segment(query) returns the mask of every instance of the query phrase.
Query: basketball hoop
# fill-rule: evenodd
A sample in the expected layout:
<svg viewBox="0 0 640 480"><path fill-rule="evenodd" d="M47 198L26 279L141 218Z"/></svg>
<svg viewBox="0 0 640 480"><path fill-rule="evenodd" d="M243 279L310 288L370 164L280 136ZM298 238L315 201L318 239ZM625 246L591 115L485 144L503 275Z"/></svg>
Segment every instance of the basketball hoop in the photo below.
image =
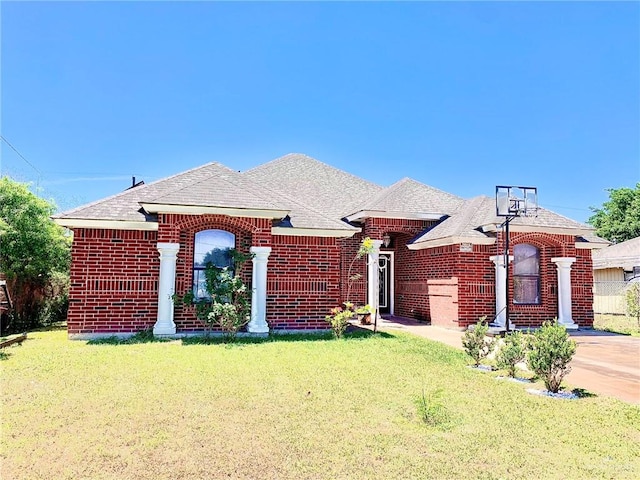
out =
<svg viewBox="0 0 640 480"><path fill-rule="evenodd" d="M538 205L537 202L537 187L507 186L496 186L496 215L503 217L517 217L522 216L526 217L537 216Z"/></svg>
<svg viewBox="0 0 640 480"><path fill-rule="evenodd" d="M500 217L505 217L503 224L505 235L504 264L506 284L505 328L508 333L510 329L509 308L509 223L514 219L518 217L536 217L538 212L537 191L537 187L505 186L496 186L496 215Z"/></svg>

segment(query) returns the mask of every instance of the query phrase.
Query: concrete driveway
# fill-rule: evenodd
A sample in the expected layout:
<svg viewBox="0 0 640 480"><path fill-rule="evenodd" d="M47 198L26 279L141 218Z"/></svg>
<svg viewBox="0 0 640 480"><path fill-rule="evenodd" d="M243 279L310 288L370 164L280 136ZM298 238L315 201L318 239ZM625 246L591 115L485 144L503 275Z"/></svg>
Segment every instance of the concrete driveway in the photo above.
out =
<svg viewBox="0 0 640 480"><path fill-rule="evenodd" d="M566 382L574 387L581 388L596 394L610 396L629 403L640 404L640 338L592 330L570 332L571 337L577 342L578 348L571 364L572 370L565 378ZM464 332L436 327L400 317L395 317L379 321L378 328L382 330L402 330L461 349L462 347L461 338Z"/></svg>

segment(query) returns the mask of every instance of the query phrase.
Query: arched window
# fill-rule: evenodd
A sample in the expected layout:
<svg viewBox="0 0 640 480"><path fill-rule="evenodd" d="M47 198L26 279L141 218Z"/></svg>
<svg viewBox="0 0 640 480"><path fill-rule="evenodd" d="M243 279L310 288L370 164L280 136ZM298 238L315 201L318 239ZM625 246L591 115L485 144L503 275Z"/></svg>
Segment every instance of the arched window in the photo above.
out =
<svg viewBox="0 0 640 480"><path fill-rule="evenodd" d="M235 235L229 232L222 230L213 229L201 231L196 233L194 239L193 285L193 291L196 298L207 298L205 270L208 263L220 268L227 267L233 270L233 262L229 251L235 247Z"/></svg>
<svg viewBox="0 0 640 480"><path fill-rule="evenodd" d="M514 246L513 283L514 287L513 302L517 304L540 304L540 254L538 249L534 246L526 244L519 244Z"/></svg>

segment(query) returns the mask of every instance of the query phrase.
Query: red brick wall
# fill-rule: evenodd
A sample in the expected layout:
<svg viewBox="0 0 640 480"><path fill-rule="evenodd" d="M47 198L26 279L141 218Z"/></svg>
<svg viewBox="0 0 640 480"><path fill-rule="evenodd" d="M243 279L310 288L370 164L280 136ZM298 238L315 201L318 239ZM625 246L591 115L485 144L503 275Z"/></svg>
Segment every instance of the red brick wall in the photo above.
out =
<svg viewBox="0 0 640 480"><path fill-rule="evenodd" d="M324 318L331 310L342 302L340 279L341 275L340 263L341 253L337 240L333 238L282 236L273 236L272 250L267 269L267 320L271 328L280 329L306 329L329 328Z"/></svg>
<svg viewBox="0 0 640 480"><path fill-rule="evenodd" d="M451 316L451 312L457 308L459 327L465 328L486 314L491 321L495 316L495 266L489 257L503 253L503 234L498 234L498 242L493 245L473 245L472 252L460 252L460 245L444 246L421 250L410 250L405 246L418 233L428 226L428 222L379 219L368 219L365 228L365 234L379 239L386 233L390 233L393 239L390 251L395 252L395 284L394 313L399 316L431 320L437 323ZM593 276L590 250L575 249L575 237L567 235L555 235L540 233L512 233L510 240L510 255L515 244L526 243L536 246L540 250L541 274L541 303L537 305L513 305L512 280L509 291L511 320L518 326L539 326L544 321L556 318L558 310L556 265L550 259L556 257L577 257L572 267L572 297L574 321L584 328L593 325L592 294ZM444 304L442 296L433 294L438 298L438 305L430 303L429 280L434 286L453 281L457 277L457 303ZM513 274L513 268L510 264L510 279ZM452 290L450 298L455 298Z"/></svg>
<svg viewBox="0 0 640 480"><path fill-rule="evenodd" d="M75 229L73 240L69 307L68 316L68 334L96 333L136 332L153 326L157 316L157 309L159 258L156 247L157 241L157 232L119 230Z"/></svg>
<svg viewBox="0 0 640 480"><path fill-rule="evenodd" d="M272 328L304 329L327 328L324 315L347 298L348 270L364 236L380 239L386 233L391 234L393 243L388 250L395 252L395 315L438 321L449 316L456 307L460 327L465 327L484 315L492 319L495 314L495 294L494 265L488 257L502 253L502 237L496 245L485 246L473 245L473 252L460 252L459 244L412 251L405 245L431 223L427 221L375 219L367 220L363 233L347 239L285 236L271 236L271 222L267 219L236 218L217 215L173 215L159 215L159 232L87 229L75 229L72 250L70 304L68 318L68 333L136 332L153 326L156 320L159 264L157 242L180 242L177 265L176 291L183 294L190 289L192 282L193 238L196 232L215 227L236 234L236 249L247 252L252 245L272 246L267 271L267 320ZM518 243L529 243L540 249L541 271L541 305L510 305L511 317L517 326L536 326L557 316L557 275L553 257L576 257L572 272L573 318L581 326L593 326L593 276L590 250L576 250L573 236L517 233L511 235L511 248ZM358 273L363 277L352 285L349 299L357 304L366 304L366 260L360 259L353 263L351 274ZM178 331L202 330L192 308L177 307L175 318ZM457 302L443 303L443 295L435 303L429 300L438 292L429 290L429 285L454 284L453 277L457 278ZM250 287L251 265L249 261L242 271L243 278Z"/></svg>
<svg viewBox="0 0 640 480"><path fill-rule="evenodd" d="M571 277L572 289L572 315L575 322L582 327L592 327L594 319L593 303L594 299L593 292L593 268L591 254L592 250L580 249L575 250L576 261L572 266L572 273Z"/></svg>

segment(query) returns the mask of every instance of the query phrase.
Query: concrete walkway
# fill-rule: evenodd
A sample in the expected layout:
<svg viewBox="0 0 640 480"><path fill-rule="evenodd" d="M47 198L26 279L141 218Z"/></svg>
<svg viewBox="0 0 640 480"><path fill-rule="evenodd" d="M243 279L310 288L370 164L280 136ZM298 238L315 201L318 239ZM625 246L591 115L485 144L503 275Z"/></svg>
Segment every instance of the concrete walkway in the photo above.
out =
<svg viewBox="0 0 640 480"><path fill-rule="evenodd" d="M582 330L569 333L578 345L575 356L571 363L572 371L565 377L565 381L574 387L581 388L596 394L614 397L629 403L640 404L640 338L592 330ZM412 320L398 317L379 320L377 329L391 333L395 330L405 331L461 349L463 332L429 325Z"/></svg>

